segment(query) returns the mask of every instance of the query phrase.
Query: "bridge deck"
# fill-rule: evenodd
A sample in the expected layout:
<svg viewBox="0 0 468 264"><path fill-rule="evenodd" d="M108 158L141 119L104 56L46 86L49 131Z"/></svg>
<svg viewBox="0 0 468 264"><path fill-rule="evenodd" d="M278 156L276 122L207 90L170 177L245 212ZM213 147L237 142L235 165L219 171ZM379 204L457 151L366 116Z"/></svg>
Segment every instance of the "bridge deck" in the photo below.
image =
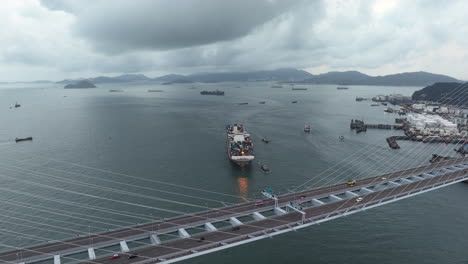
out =
<svg viewBox="0 0 468 264"><path fill-rule="evenodd" d="M218 250L288 231L292 228L299 228L370 208L377 205L423 192L427 190L445 186L466 179L468 170L461 166L455 170L444 170L427 178L390 185L389 181L397 181L413 175L419 175L462 164L468 164L468 158L463 158L391 173L361 180L353 186L342 184L281 196L278 202L281 208L293 201L303 204L316 199L352 192L352 197L342 198L316 206L304 207L306 221L302 222L302 215L297 212L291 212L266 218L243 225L238 229L226 228L215 231L200 233L187 238L178 239L132 251L126 254L136 254L142 257L131 259L124 257L117 259L102 258L90 261L94 263L115 263L113 264L140 262L169 262ZM274 209L274 201L270 200L259 206L252 202L222 208L174 218L161 222L156 222L103 233L95 234L90 237L80 237L22 249L23 261L29 263L51 258L55 255L68 255L89 250L91 238L94 248L105 247L118 244L122 241L127 241L149 237L153 229L159 234L174 232L181 228L188 228L250 214L257 212L262 212ZM17 250L0 253L0 261L11 262L17 262ZM367 187L374 189L366 194L359 191ZM386 184L382 191L377 187ZM203 235L204 241L200 239Z"/></svg>

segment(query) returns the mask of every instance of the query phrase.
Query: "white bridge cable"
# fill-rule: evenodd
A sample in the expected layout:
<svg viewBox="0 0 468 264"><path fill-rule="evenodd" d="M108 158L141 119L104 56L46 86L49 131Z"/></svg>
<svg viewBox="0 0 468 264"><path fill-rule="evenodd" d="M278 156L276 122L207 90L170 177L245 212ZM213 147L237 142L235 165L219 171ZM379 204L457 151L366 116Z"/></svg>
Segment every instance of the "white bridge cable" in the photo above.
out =
<svg viewBox="0 0 468 264"><path fill-rule="evenodd" d="M197 228L197 226L189 226L185 225L177 224L166 222L160 222L176 226L182 226L186 228ZM94 236L103 237L114 239L116 239L115 237L103 235L104 234L94 234ZM270 219L272 220L281 223L290 224L290 222L276 219ZM258 229L262 228L254 225L251 225L247 223L243 223L243 226L250 226ZM217 217L210 218L198 216L191 216L210 220L216 219ZM232 234L232 233L219 230L217 232L221 233ZM80 232L74 229L68 229L71 231L76 232ZM204 241L208 242L212 242L215 243L217 242L206 240ZM138 228L137 228L128 228L131 229L142 230ZM148 230L144 229L143 229L145 232L149 232ZM198 240L194 238L187 238L189 239ZM170 235L171 234L163 233L166 235ZM125 231L120 231L123 232Z"/></svg>
<svg viewBox="0 0 468 264"><path fill-rule="evenodd" d="M18 256L25 252L29 252L36 253L48 256L52 258L57 254L53 253L47 253L29 248L10 245L5 244L0 242L0 246L6 247L18 251ZM29 239L44 242L49 242L50 239L35 235L31 235L13 231L4 229L0 229L2 232L6 232L20 236L25 237ZM72 257L66 255L64 256L60 256L61 258L71 260L78 262L82 262L99 264L99 262L87 259L80 259ZM99 248L99 250L111 253L111 254L115 254L115 251L110 250L103 248ZM152 259L154 258L142 255L137 255L140 257L146 259ZM66 244L75 246L82 247L83 245L71 243ZM20 262L14 261L3 261L5 262L18 264ZM183 249L171 248L180 251L184 251ZM91 241L90 246L92 246L91 243Z"/></svg>
<svg viewBox="0 0 468 264"><path fill-rule="evenodd" d="M95 184L87 183L70 179L65 178L37 171L22 168L17 166L4 164L0 164L0 168L12 171L20 172L33 173L36 175L41 175L45 177L53 179L58 182L68 183L73 184L79 186L84 186L89 188L93 188L102 191L106 191L136 197L165 202L168 203L172 203L187 206L204 209L213 209L210 207L204 206L191 203L178 201L164 198L126 191L113 188L109 187L101 186ZM10 167L16 168L12 170ZM164 211L166 209L159 209ZM167 212L173 212L172 211Z"/></svg>
<svg viewBox="0 0 468 264"><path fill-rule="evenodd" d="M16 180L31 184L33 185L46 186L46 188L50 188L56 190L67 192L71 192L75 194L81 194L87 196L91 195L79 192L74 191L66 190L62 188L51 187L51 186L27 180L21 179L17 179L16 177ZM116 200L105 198L99 198L109 200L120 202L126 204L131 204L136 206L140 206L139 204L126 202L121 200ZM220 208L222 209L214 209L217 212L225 212L234 214L238 212L227 210L229 209L224 209ZM194 217L202 218L204 220L212 220L212 218L210 218L188 214ZM169 210L172 212L178 212L175 214L186 215L187 213L181 211ZM168 210L166 209L152 206L151 208L162 211ZM9 176L0 173L0 176L8 178L14 178ZM90 196L93 198L99 197L97 199L100 197L92 195ZM212 209L214 208L204 207L202 208L210 209L214 210ZM142 205L140 205L146 208L149 208L146 206ZM147 198L151 198L149 197L144 197ZM252 206L250 205L245 205L248 206ZM17 170L13 170L11 171L15 171Z"/></svg>
<svg viewBox="0 0 468 264"><path fill-rule="evenodd" d="M422 147L425 143L421 141L415 146L413 146L413 153L415 152L419 152ZM345 206L351 199L344 203L339 207L331 213L330 212L329 216L335 213ZM459 92L463 92L462 88L468 84L468 83L463 83L454 90L454 91L459 90ZM386 198L392 194L397 189L393 189L393 190L389 192L390 193L386 195L382 198L378 198L381 200ZM400 177L406 172L400 171L402 172L395 172L390 174L392 177L396 174L400 173L399 177ZM418 167L422 166L427 162L423 162L413 169L413 174L418 168ZM377 196L369 201L368 201L362 206L365 206L373 202L377 197ZM381 178L376 178L370 183L366 185L370 186L375 183L376 179L377 180ZM397 195L398 195L404 191L405 191L408 186L407 184ZM433 146L428 148L434 149L437 149L437 145L435 143ZM442 154L447 154L453 150L449 148L448 147L447 152ZM459 144L464 144L461 142L459 142L455 144L456 148ZM411 162L410 160L406 160L406 163ZM416 188L419 186L420 182L419 181ZM453 94L449 96L455 96L455 94ZM447 93L446 98L448 95ZM440 102L443 103L444 101ZM401 158L404 159L404 157Z"/></svg>
<svg viewBox="0 0 468 264"><path fill-rule="evenodd" d="M355 200L353 199L349 199L332 212L327 215L330 216L339 211L340 209L345 207L350 201ZM403 174L404 173L408 173L407 171L405 172L397 172L391 173L389 174L389 178L394 176L397 175L396 179L400 178ZM364 202L360 207L364 207L369 204L375 201L378 198L373 198L368 201ZM374 178L370 183L366 184L366 186L371 186L375 184L377 180L383 180L379 177ZM424 165L427 162L422 162L419 166L417 165L412 169L413 173L420 167ZM379 200L383 200L384 199L396 190L396 188L395 188L388 194L381 198L379 198ZM433 149L437 148L437 146L432 146ZM408 186L404 186L406 187L401 191L403 192L406 188ZM406 160L405 163L411 162ZM448 152L452 150L447 150ZM421 144L425 144L423 143L418 143ZM420 184L419 182L418 185Z"/></svg>
<svg viewBox="0 0 468 264"><path fill-rule="evenodd" d="M348 200L332 213L329 214L329 216L337 211L342 208L345 204L349 202L349 200ZM462 84L455 89L455 91L457 90L462 91L463 86L467 84L465 83L466 84ZM380 178L376 178L371 182L373 183L378 179ZM419 142L419 145L422 145L423 143L424 142ZM399 173L398 171L390 174L391 175L395 173ZM417 151L414 148L413 152ZM405 157L400 157L403 159L405 159ZM333 179L329 181L330 182L334 181L333 180ZM371 184L367 184L368 187ZM324 184L326 185L329 183ZM436 147L435 145L434 149ZM410 161L408 160L407 160L408 162ZM401 173L403 173L402 171ZM394 168L394 165L393 166Z"/></svg>
<svg viewBox="0 0 468 264"><path fill-rule="evenodd" d="M152 188L144 186L133 184L126 183L114 180L110 180L98 177L76 172L68 171L51 167L47 167L48 170L52 170L66 173L99 181L106 182L123 186L127 187L131 187L140 189L145 190L158 192L170 194L184 197L198 199L211 202L221 203L220 199L213 199L186 194L170 191ZM28 165L36 166L42 169L43 165L35 163L27 162ZM11 158L5 157L4 158L13 162L20 163L25 163L23 162L19 162ZM236 204L229 202L223 202L229 204ZM4 164L2 165L13 166L9 164ZM39 172L38 170L34 172ZM64 177L56 176L62 178ZM32 171L34 170L29 170Z"/></svg>
<svg viewBox="0 0 468 264"><path fill-rule="evenodd" d="M15 179L24 183L34 185L38 185L43 187L50 188L55 190L67 192L71 192L75 194L81 194L87 196L91 194L87 194L74 191L66 190L54 187L23 179L19 179L0 173L0 176L12 179ZM215 220L218 218L217 216L213 217L206 217L197 215L189 214L191 217L200 218L203 220ZM239 212L235 211L231 211L226 209L210 208L208 209L213 209L213 211L217 213L220 212L225 212L235 214ZM99 198L108 200L115 201L111 199L98 197L91 195L92 198L100 199ZM161 209L158 207L152 207L141 205L147 208L159 210ZM290 223L287 221L285 221L274 219L271 220L277 221L281 223ZM0 190L4 190L12 192L19 192L15 191L6 189L0 187ZM174 211L181 215L188 215L184 212ZM165 222L165 223L177 226L183 226L185 225L175 224ZM250 226L258 228L258 227L244 223L245 226ZM128 204L128 202L123 201L119 200L115 200L125 203L123 204ZM189 228L197 228L196 226L192 226ZM247 204L246 206L251 206L251 204ZM147 215L146 217L147 221L149 218ZM138 206L138 203L133 205ZM22 194L29 195L25 193ZM170 210L173 211L175 210Z"/></svg>
<svg viewBox="0 0 468 264"><path fill-rule="evenodd" d="M102 224L104 223L108 225L112 225L118 227L122 227L122 226L114 223L104 222L102 221L108 221L112 219L106 219L108 218L96 217L102 220L87 219L91 215L86 214L82 214L73 212L68 212L64 213L58 212L51 208L36 205L32 205L27 203L16 201L14 202L2 199L0 199L0 203L7 204L19 207L33 210L41 212L45 212L52 215L56 215L68 218L83 220L86 222L90 222L98 224ZM25 215L27 214L15 212L15 214L20 214ZM129 222L125 222L130 225L134 223ZM90 227L89 223L88 225L81 225L83 226ZM66 223L71 223L68 221L62 221ZM82 217L77 217L74 215L79 215ZM37 217L36 215L32 217ZM104 229L103 227L99 229ZM105 229L108 230L110 229Z"/></svg>
<svg viewBox="0 0 468 264"><path fill-rule="evenodd" d="M446 94L445 97L448 97L447 100L442 100L441 103L448 102L446 101L450 99L450 97L459 95L459 92L462 93L464 92L463 89L468 83L463 83L455 89L454 90L454 91L458 90L460 91L455 94ZM384 196L382 199L384 199L393 194L393 192L397 189L393 189L393 190L389 192L389 194ZM417 144L420 146L416 146L415 149L420 148L425 144L425 143L421 141ZM448 153L452 151L452 148L447 148L446 152L443 152L443 156L444 155L450 154ZM408 185L401 190L402 191L396 195L398 195L403 192L407 189ZM456 147L460 144L461 144L465 143L461 141L455 144L455 148ZM435 143L432 149L436 149L437 145ZM417 169L417 167L413 169L413 174ZM372 202L375 199L370 199L372 200L367 202L368 203ZM401 172L399 176L400 177L402 176L403 172ZM422 166L423 164L422 162L418 167ZM420 181L416 186L418 186L416 188L420 185ZM377 178L372 181L373 183Z"/></svg>
<svg viewBox="0 0 468 264"><path fill-rule="evenodd" d="M14 152L19 153L30 155L57 162L60 163L67 164L72 166L84 168L92 170L97 171L128 178L139 180L139 181L150 182L181 188L196 191L225 196L226 196L238 199L242 199L245 201L252 201L244 197L238 195L234 195L198 188L186 186L178 184L161 181L152 179L148 179L132 175L126 174L98 168L96 168L80 164L70 162L48 157L41 155L22 151L14 150Z"/></svg>
<svg viewBox="0 0 468 264"><path fill-rule="evenodd" d="M321 186L321 187L326 186L335 179L339 176L344 175L342 174L348 173L346 172L350 170L353 168L348 168L348 169L343 171L339 174L337 175L326 183ZM293 190L297 190L297 188L298 188L305 185L306 183L311 181L315 179L321 175L318 175L310 179L305 183L293 189ZM318 182L320 182L326 179L328 179L327 177L323 177L323 178L318 180ZM363 152L362 154L356 157L356 159L360 158L363 155L367 153ZM467 83L463 84L456 88L461 88ZM376 164L370 162L371 166ZM457 90L462 91L461 89L457 89ZM404 158L406 158L406 156L401 157ZM318 188L320 187L315 187L314 185L314 188ZM339 168L337 171L340 170ZM420 143L422 143L421 141ZM368 152L367 154L369 154ZM384 158L385 160L385 157Z"/></svg>
<svg viewBox="0 0 468 264"><path fill-rule="evenodd" d="M113 240L120 239L120 238L107 235L103 234L94 234L90 236L79 236L80 238L85 239L91 239L94 237L100 237L109 238ZM67 233L60 231L53 230L35 227L37 229L68 234L70 235L77 236L75 233ZM189 251L184 249L167 246L163 244L160 244L157 246L173 249L180 251ZM88 232L80 231L75 229L67 228L59 228L61 229L79 233L85 234ZM65 244L76 245L81 247L83 245L74 243L67 241L53 241L56 242ZM144 229L134 228L130 228L128 229L141 230L150 234L155 232ZM151 246L146 243L135 240L131 242L142 244L145 246ZM219 245L220 241L211 241L205 239L204 242L208 242ZM33 222L31 221L13 217L9 217L11 218L27 222ZM221 231L219 230L215 232L221 233L232 234L232 233ZM13 225L17 225L29 227L29 226L17 223L13 223ZM195 241L199 241L198 239L189 237L185 239L190 239ZM285 223L289 223L291 222L285 221L275 220ZM40 225L55 227L50 225L46 224L42 224ZM261 227L256 226L252 226L258 229L261 229ZM251 226L248 224L244 223L243 226ZM41 249L48 248L47 244L45 247L41 247ZM172 234L166 233L160 233L166 235L170 235ZM50 239L46 239L44 240L50 242ZM178 238L180 236L172 235ZM110 252L115 253L115 251L109 251ZM193 227L185 227L188 228L195 228ZM49 245L50 248L54 245ZM0 220L0 222L6 222L1 220ZM157 231L156 234L160 234ZM165 221L161 223L166 223ZM12 230L8 232L13 232ZM13 252L10 254L14 254Z"/></svg>

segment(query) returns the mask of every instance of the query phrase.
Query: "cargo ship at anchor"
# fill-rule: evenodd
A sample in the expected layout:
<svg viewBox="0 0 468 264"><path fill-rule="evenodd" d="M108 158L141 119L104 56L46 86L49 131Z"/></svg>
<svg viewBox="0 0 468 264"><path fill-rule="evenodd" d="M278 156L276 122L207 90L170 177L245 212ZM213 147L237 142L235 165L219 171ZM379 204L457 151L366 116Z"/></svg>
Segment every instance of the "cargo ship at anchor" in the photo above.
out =
<svg viewBox="0 0 468 264"><path fill-rule="evenodd" d="M227 152L229 159L240 167L244 167L248 165L254 158L253 145L249 135L242 125L233 124L233 126L229 125L226 126L227 140Z"/></svg>

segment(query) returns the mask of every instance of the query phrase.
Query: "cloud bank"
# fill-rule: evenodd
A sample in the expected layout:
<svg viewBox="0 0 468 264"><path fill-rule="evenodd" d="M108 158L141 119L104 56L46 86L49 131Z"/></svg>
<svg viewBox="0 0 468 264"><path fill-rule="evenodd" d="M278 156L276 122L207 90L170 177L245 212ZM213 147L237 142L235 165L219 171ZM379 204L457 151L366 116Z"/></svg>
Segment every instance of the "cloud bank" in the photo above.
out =
<svg viewBox="0 0 468 264"><path fill-rule="evenodd" d="M24 0L20 1L7 1L0 10L0 23L5 26L0 28L0 80L23 77L26 70L29 78L59 78L106 74L140 72L156 75L171 72L186 73L204 71L249 70L270 69L282 67L294 67L303 68L315 73L331 70L359 70L371 74L381 74L422 70L451 75L463 79L468 79L468 27L468 2L463 0L444 1L420 0L411 1L395 0L332 0L328 1L282 0L241 0L237 1L219 0L133 0Z"/></svg>

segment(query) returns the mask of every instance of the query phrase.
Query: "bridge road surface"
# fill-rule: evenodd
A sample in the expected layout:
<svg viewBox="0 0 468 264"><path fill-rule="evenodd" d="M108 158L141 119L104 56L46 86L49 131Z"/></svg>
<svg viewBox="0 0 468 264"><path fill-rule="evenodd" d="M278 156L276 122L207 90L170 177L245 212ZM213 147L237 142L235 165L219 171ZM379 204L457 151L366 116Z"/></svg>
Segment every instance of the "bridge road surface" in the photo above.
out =
<svg viewBox="0 0 468 264"><path fill-rule="evenodd" d="M143 238L148 237L150 232L157 226L155 230L160 234L175 231L179 228L186 228L201 225L207 222L217 222L212 219L224 220L232 216L246 215L252 212L269 210L273 208L274 201L270 200L259 206L252 202L243 203L238 205L172 218L165 221L152 223L96 234L89 236L70 239L21 249L21 253L25 262L36 262L40 260L49 259L54 255L61 255L66 257L67 254L78 252L86 252L92 238L94 247L113 245L129 238L139 237ZM242 241L248 235L254 236L259 232L263 234L276 232L272 228L289 229L285 222L294 224L301 220L301 214L295 212L269 218L260 221L249 223L238 230L227 229L192 236L191 238L165 242L161 245L152 246L132 252L142 256L134 259L123 258L112 260L105 258L93 260L92 263L130 263L144 260L143 256L156 257L162 257L172 254L191 254L186 250L199 248L216 247L213 242L220 242L228 240ZM391 173L361 180L351 187L345 184L339 184L327 187L290 194L279 197L279 204L283 205L293 201L299 200L303 197L311 198L312 197L344 192L348 190L355 190L369 185L405 177L461 163L468 162L468 158L463 158ZM401 189L406 188L405 193L417 187L431 186L435 180L443 181L461 175L459 171L419 181L371 193L360 196L364 199L358 204L374 198L378 199L393 191L397 194ZM322 219L338 208L345 210L357 210L355 199L345 199L341 201L326 204L316 207L305 209L306 217L314 221ZM7 262L17 262L17 250L7 252L0 253L0 261ZM206 241L198 241L199 236L204 236Z"/></svg>

